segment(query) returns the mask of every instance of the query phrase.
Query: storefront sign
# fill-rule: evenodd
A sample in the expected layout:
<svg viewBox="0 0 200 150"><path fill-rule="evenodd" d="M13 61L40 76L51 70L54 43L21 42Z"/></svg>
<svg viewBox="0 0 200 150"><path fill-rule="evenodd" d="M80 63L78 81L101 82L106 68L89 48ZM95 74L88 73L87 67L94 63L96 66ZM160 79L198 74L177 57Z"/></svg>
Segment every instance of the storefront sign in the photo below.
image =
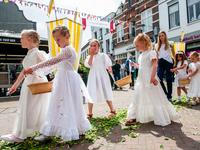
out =
<svg viewBox="0 0 200 150"><path fill-rule="evenodd" d="M188 41L199 39L200 39L200 34L198 35L194 35L189 37L185 37L183 40L183 42ZM181 42L181 39L180 40Z"/></svg>
<svg viewBox="0 0 200 150"><path fill-rule="evenodd" d="M194 52L192 51L188 52L187 53L187 57L189 57L191 52ZM198 53L200 53L200 50L197 50Z"/></svg>
<svg viewBox="0 0 200 150"><path fill-rule="evenodd" d="M16 39L6 38L4 38L0 37L0 42L6 42L13 43L17 43Z"/></svg>

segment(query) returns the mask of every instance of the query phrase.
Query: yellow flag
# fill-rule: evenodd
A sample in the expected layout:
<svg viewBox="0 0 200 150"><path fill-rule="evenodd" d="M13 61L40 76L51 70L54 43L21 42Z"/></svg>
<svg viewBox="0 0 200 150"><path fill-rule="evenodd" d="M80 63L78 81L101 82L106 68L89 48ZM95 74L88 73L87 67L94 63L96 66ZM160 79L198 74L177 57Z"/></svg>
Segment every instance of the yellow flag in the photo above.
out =
<svg viewBox="0 0 200 150"><path fill-rule="evenodd" d="M181 36L181 41L183 41L184 35L184 31L182 31Z"/></svg>
<svg viewBox="0 0 200 150"><path fill-rule="evenodd" d="M4 0L5 3L8 3L8 0Z"/></svg>
<svg viewBox="0 0 200 150"><path fill-rule="evenodd" d="M70 38L69 40L70 44L75 50L77 54L76 60L75 62L75 66L74 70L78 70L79 58L80 60L81 53L82 35L83 29L82 25L73 21L72 20L67 18L62 18L64 19L60 19L53 21L47 22L48 40L49 52L51 56L51 57L55 57L56 55L60 53L60 49L56 44L56 43L53 38L52 34L52 30L57 26L61 24L67 26L70 31Z"/></svg>
<svg viewBox="0 0 200 150"><path fill-rule="evenodd" d="M48 10L48 14L46 15L50 15L54 2L55 1L51 0L49 2Z"/></svg>

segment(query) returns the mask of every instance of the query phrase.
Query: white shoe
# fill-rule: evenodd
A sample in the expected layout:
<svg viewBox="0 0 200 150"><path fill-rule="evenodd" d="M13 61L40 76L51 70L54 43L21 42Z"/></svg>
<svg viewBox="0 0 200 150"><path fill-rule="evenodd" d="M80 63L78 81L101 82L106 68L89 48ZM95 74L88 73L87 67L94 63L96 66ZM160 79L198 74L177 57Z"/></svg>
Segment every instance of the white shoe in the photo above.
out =
<svg viewBox="0 0 200 150"><path fill-rule="evenodd" d="M41 135L33 138L35 139L33 140L40 142L45 142L50 139L50 136Z"/></svg>
<svg viewBox="0 0 200 150"><path fill-rule="evenodd" d="M12 142L24 142L24 139L22 139L18 138L13 135L9 134L10 135L5 135L1 136L1 139L5 141Z"/></svg>
<svg viewBox="0 0 200 150"><path fill-rule="evenodd" d="M188 104L192 106L195 106L196 104L196 102L192 100L192 102L191 100Z"/></svg>
<svg viewBox="0 0 200 150"><path fill-rule="evenodd" d="M186 98L186 101L189 102L190 100L190 98Z"/></svg>
<svg viewBox="0 0 200 150"><path fill-rule="evenodd" d="M175 101L176 103L181 102L181 100L179 99Z"/></svg>

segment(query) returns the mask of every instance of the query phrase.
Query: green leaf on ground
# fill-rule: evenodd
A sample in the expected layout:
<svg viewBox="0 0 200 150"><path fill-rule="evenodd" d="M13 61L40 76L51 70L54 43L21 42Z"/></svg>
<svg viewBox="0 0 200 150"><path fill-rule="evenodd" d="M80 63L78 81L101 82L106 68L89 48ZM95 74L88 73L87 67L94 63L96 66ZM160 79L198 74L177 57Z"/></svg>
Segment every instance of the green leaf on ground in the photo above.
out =
<svg viewBox="0 0 200 150"><path fill-rule="evenodd" d="M194 133L192 134L195 135L198 133L196 132Z"/></svg>
<svg viewBox="0 0 200 150"><path fill-rule="evenodd" d="M166 138L164 140L168 141L170 139Z"/></svg>
<svg viewBox="0 0 200 150"><path fill-rule="evenodd" d="M99 144L99 146L104 146L104 144Z"/></svg>
<svg viewBox="0 0 200 150"><path fill-rule="evenodd" d="M122 138L121 142L125 142L125 137L122 137Z"/></svg>
<svg viewBox="0 0 200 150"><path fill-rule="evenodd" d="M162 145L160 145L160 148L163 149L165 147Z"/></svg>

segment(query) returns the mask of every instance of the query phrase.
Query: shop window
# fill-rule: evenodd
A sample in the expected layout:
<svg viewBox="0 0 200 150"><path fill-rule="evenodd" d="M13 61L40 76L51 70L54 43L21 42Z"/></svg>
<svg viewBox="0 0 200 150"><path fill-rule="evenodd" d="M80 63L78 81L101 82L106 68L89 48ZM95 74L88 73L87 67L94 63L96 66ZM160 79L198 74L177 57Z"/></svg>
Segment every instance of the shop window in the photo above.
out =
<svg viewBox="0 0 200 150"><path fill-rule="evenodd" d="M100 29L100 39L103 40L103 36L102 29Z"/></svg>
<svg viewBox="0 0 200 150"><path fill-rule="evenodd" d="M196 20L199 20L200 18L200 0L187 0L188 15L188 22L192 22Z"/></svg>
<svg viewBox="0 0 200 150"><path fill-rule="evenodd" d="M108 54L110 51L110 40L106 40L106 48Z"/></svg>
<svg viewBox="0 0 200 150"><path fill-rule="evenodd" d="M117 42L122 42L124 39L124 34L123 25L118 25L117 28Z"/></svg>
<svg viewBox="0 0 200 150"><path fill-rule="evenodd" d="M179 10L179 8L178 3L176 3L174 4L170 6L169 6L168 10L169 8L169 27L170 29L175 27L180 26Z"/></svg>
<svg viewBox="0 0 200 150"><path fill-rule="evenodd" d="M97 39L97 32L94 32L94 38Z"/></svg>

